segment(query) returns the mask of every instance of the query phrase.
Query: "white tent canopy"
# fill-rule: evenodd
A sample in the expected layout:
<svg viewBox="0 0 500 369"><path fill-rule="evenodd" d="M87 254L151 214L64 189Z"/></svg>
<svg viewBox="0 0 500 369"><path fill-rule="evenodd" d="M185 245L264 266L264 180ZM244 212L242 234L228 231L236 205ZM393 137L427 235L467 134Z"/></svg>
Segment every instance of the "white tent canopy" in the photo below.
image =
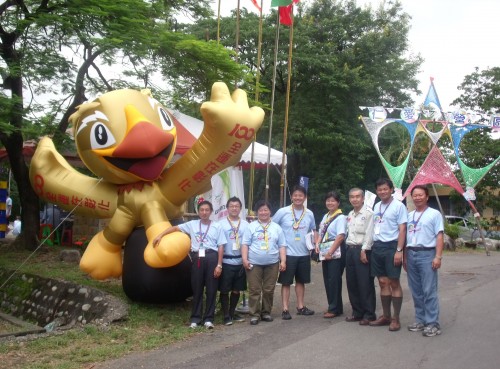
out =
<svg viewBox="0 0 500 369"><path fill-rule="evenodd" d="M204 123L202 120L184 114L179 111L170 109L170 112L194 137L198 139L203 131ZM268 156L268 147L255 141L254 152L254 161L256 164L263 165L267 164ZM282 152L271 148L270 157L270 164L273 165L281 166L282 162ZM252 145L242 154L241 162L247 163L251 163L252 155Z"/></svg>

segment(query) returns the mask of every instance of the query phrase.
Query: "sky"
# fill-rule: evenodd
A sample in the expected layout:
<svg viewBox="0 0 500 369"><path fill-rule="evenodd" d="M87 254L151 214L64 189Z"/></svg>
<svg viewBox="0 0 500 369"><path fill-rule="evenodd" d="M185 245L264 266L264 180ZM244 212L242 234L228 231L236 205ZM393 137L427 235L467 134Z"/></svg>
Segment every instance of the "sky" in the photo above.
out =
<svg viewBox="0 0 500 369"><path fill-rule="evenodd" d="M474 72L476 66L480 70L500 66L500 47L497 46L500 35L500 28L498 24L498 15L500 11L500 0L400 0L405 11L411 16L409 38L411 53L420 54L424 59L418 79L422 95L414 97L417 105L423 102L430 86L430 77L434 77L434 84L444 111L451 111L456 110L451 104L453 100L461 95L457 88L462 82L465 76ZM221 0L221 16L229 16L232 9L236 9L238 0ZM357 0L358 5L370 4L375 8L383 1L379 0ZM240 6L258 12L250 0L240 0ZM270 9L271 0L264 0L264 13ZM218 0L213 0L213 9L217 15ZM305 4L311 0L302 0Z"/></svg>

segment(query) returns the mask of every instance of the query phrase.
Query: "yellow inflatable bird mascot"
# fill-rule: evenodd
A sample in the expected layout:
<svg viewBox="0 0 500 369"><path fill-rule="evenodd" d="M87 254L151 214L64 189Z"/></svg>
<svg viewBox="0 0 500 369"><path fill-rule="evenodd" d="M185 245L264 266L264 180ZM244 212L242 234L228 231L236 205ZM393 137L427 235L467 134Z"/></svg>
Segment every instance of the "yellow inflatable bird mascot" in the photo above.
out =
<svg viewBox="0 0 500 369"><path fill-rule="evenodd" d="M110 218L108 226L92 238L81 260L80 268L96 279L122 276L122 246L135 227L144 226L148 242L144 252L144 258L147 264L154 268L170 267L180 263L189 253L190 241L187 235L177 232L164 237L159 245L153 249L152 240L162 231L170 226L169 219L182 217L182 205L190 198L209 189L212 175L239 162L242 154L249 146L264 117L264 111L257 107L249 108L246 93L238 88L231 94L223 82L213 84L210 101L202 103L201 112L204 122L204 129L198 141L178 161L168 167L175 150L177 140L176 129L169 113L159 102L146 93L128 89L109 92L91 102L80 105L70 119L74 129L74 137L78 153L84 163L98 178L89 177L78 172L56 151L51 138L45 137L39 143L30 167L30 180L39 197L81 215L99 219Z"/></svg>

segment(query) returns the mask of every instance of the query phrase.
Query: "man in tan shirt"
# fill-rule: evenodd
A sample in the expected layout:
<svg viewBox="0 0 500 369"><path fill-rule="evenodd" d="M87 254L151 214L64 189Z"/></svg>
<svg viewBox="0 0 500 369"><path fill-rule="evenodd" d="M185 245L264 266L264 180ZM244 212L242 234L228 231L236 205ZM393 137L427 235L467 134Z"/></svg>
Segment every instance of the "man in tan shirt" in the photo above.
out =
<svg viewBox="0 0 500 369"><path fill-rule="evenodd" d="M352 315L346 317L346 321L351 322L359 321L359 325L369 325L369 322L375 320L376 297L374 283L374 278L370 274L370 259L371 249L373 242L373 211L364 205L364 191L358 188L352 188L349 192L349 200L354 209L349 214L347 220L347 227L348 229L346 243L347 247L346 258L346 279L349 298L352 308Z"/></svg>

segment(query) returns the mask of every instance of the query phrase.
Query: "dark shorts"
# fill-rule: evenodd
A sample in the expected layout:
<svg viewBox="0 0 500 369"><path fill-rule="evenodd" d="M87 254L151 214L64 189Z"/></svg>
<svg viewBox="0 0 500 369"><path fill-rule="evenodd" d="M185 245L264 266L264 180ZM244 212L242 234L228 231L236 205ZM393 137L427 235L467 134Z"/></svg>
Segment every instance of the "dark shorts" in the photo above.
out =
<svg viewBox="0 0 500 369"><path fill-rule="evenodd" d="M383 242L375 241L372 247L371 258L370 262L371 264L371 277L387 277L393 279L399 279L401 272L401 266L394 266L394 256L396 252L397 246L397 241L389 242Z"/></svg>
<svg viewBox="0 0 500 369"><path fill-rule="evenodd" d="M222 293L228 293L231 291L242 291L246 290L247 286L246 281L246 274L243 265L238 265L224 264L223 262L223 268L219 283L219 291Z"/></svg>
<svg viewBox="0 0 500 369"><path fill-rule="evenodd" d="M284 272L280 272L278 280L278 284L279 283L286 286L293 284L294 278L296 282L304 284L310 283L311 279L311 260L309 255L304 256L287 256L286 261L286 269Z"/></svg>

